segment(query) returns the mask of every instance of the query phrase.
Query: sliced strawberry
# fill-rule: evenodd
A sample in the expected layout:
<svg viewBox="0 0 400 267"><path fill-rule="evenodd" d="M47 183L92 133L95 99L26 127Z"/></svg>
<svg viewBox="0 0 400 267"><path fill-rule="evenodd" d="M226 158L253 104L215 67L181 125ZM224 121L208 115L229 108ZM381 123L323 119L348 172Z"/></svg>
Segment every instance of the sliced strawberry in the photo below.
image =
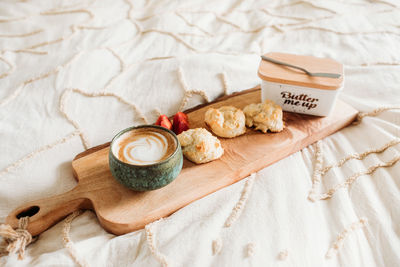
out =
<svg viewBox="0 0 400 267"><path fill-rule="evenodd" d="M188 121L188 118L186 114L182 112L177 112L174 116L173 120L177 120L181 121L183 120Z"/></svg>
<svg viewBox="0 0 400 267"><path fill-rule="evenodd" d="M172 125L168 118L167 119L163 119L161 122L160 126L161 126L170 130L172 129Z"/></svg>
<svg viewBox="0 0 400 267"><path fill-rule="evenodd" d="M187 115L181 112L179 112L175 114L173 120L173 126L172 128L175 133L177 135L184 131L188 130L189 128L189 124Z"/></svg>
<svg viewBox="0 0 400 267"><path fill-rule="evenodd" d="M157 125L161 126L170 130L172 129L172 125L170 121L166 115L160 115L155 124L156 125Z"/></svg>
<svg viewBox="0 0 400 267"><path fill-rule="evenodd" d="M187 121L183 121L179 123L173 130L177 135L189 129L189 123Z"/></svg>

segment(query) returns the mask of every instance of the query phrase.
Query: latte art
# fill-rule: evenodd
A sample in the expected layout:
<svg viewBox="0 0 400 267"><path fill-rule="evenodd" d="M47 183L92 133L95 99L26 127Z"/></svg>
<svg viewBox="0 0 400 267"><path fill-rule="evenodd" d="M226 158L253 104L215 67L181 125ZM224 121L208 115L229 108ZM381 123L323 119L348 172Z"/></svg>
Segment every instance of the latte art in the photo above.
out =
<svg viewBox="0 0 400 267"><path fill-rule="evenodd" d="M121 146L118 155L119 158L132 164L151 164L156 162L162 159L166 153L168 145L167 140L164 136L158 133L151 133L144 135L140 135L134 136L135 138L130 139L128 143L125 142L124 146Z"/></svg>
<svg viewBox="0 0 400 267"><path fill-rule="evenodd" d="M174 139L170 134L160 131L145 129L136 129L121 135L113 147L113 152L117 157L120 160L126 163L134 165L150 165L162 161L170 156L174 151L176 147L176 143Z"/></svg>

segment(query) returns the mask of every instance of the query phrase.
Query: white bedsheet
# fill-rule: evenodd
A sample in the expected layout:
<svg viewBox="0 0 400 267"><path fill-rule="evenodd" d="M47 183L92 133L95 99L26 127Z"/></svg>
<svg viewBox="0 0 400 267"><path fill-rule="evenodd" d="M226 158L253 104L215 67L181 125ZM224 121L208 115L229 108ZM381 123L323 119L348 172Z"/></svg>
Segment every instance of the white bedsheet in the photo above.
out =
<svg viewBox="0 0 400 267"><path fill-rule="evenodd" d="M73 157L83 149L108 142L120 129L142 123L140 112L150 123L157 118L156 107L164 114L171 115L178 110L186 94L178 78L178 69L181 68L189 90L202 90L210 101L224 93L223 72L226 77L226 89L229 93L253 87L261 82L256 75L260 54L272 51L286 52L333 58L345 64L345 86L340 98L361 111L369 111L382 106L400 106L400 5L396 0L306 1L203 1L43 1L27 1L1 1L0 6L0 166L0 223L4 221L9 212L28 201L59 194L76 186L70 163ZM164 219L149 226L147 230L153 233L153 254L144 229L118 237L102 230L93 212L87 211L72 221L70 235L77 260L73 260L63 243L61 222L40 235L39 239L27 248L24 260L18 261L16 255L0 258L0 264L7 266L76 266L76 261L89 266L278 266L400 266L400 162L388 168L379 168L372 174L358 177L350 187L340 188L329 199L312 202L307 199L311 187L315 161L315 146L311 146L257 173L254 180L244 180L195 202ZM366 117L358 126L350 126L322 141L323 166L335 163L345 156L379 148L400 136L400 110L388 110L375 117ZM345 181L353 174L390 160L400 153L400 145L394 145L381 153L369 155L364 160L350 160L341 167L332 169L323 176L317 191L322 193ZM94 93L111 92L137 106L137 110L113 97L87 97L78 92ZM223 226L241 197L244 204L231 228ZM206 101L200 95L192 94L185 109ZM331 250L341 232L345 237L337 252Z"/></svg>

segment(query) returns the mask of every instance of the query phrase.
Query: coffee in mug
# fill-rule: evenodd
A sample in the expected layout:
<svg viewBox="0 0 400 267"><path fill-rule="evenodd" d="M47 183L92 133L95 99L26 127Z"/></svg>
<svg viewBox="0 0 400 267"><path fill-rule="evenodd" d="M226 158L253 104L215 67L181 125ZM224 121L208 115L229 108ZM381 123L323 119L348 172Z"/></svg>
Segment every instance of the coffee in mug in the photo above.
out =
<svg viewBox="0 0 400 267"><path fill-rule="evenodd" d="M140 125L142 126L131 127L123 130L114 137L111 143L109 153L109 165L112 176L123 185L131 189L138 191L145 191L158 189L170 183L177 177L181 170L183 165L183 157L181 147L175 133L163 127L154 125Z"/></svg>
<svg viewBox="0 0 400 267"><path fill-rule="evenodd" d="M155 128L136 128L122 134L113 145L112 149L114 154L119 160L128 164L137 165L148 165L160 162L168 158L176 149L177 143L174 137L168 132Z"/></svg>

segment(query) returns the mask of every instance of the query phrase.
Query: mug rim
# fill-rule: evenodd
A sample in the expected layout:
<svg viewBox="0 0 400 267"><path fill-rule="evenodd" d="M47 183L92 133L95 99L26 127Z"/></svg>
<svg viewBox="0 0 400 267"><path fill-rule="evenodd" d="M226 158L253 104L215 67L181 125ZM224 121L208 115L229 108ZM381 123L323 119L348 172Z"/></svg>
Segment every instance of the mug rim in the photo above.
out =
<svg viewBox="0 0 400 267"><path fill-rule="evenodd" d="M109 152L116 161L126 166L140 168L144 168L156 166L167 162L168 161L178 153L180 146L179 140L174 132L164 127L156 125L140 125L138 126L134 126L126 128L117 133L113 138L110 144L110 150ZM136 129L140 129L141 128L153 128L161 130L166 132L172 135L176 142L176 147L173 153L165 159L159 162L153 163L152 164L140 165L130 164L120 160L113 152L113 147L114 141L116 141L120 136L129 131Z"/></svg>

